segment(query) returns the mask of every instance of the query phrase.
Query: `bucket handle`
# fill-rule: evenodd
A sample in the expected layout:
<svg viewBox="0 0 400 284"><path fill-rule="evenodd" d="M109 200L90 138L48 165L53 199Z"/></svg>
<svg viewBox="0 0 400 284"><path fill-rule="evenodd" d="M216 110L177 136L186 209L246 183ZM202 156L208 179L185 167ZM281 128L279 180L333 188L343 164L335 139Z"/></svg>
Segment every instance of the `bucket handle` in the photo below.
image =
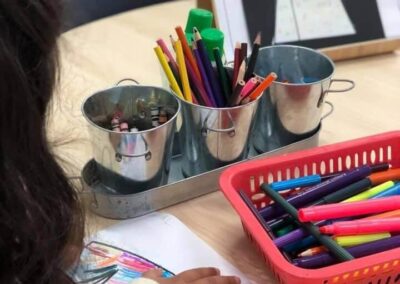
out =
<svg viewBox="0 0 400 284"><path fill-rule="evenodd" d="M321 121L325 119L332 114L334 110L334 106L333 103L329 102L330 101L326 101L323 103L327 104L330 108L328 112L326 114L322 115L321 120Z"/></svg>
<svg viewBox="0 0 400 284"><path fill-rule="evenodd" d="M115 85L115 86L119 86L122 82L124 82L128 81L133 82L137 85L141 85L140 84L137 80L130 78L126 78L119 80Z"/></svg>
<svg viewBox="0 0 400 284"><path fill-rule="evenodd" d="M331 85L336 82L343 82L348 83L351 85L346 88L340 89L335 89L333 90L329 89L326 91L327 93L331 92L333 93L346 92L352 90L355 86L355 82L353 80L347 79L332 79L331 81Z"/></svg>
<svg viewBox="0 0 400 284"><path fill-rule="evenodd" d="M346 88L340 89L332 89L334 90L329 89L325 91L322 91L321 95L317 104L317 107L320 107L324 101L324 99L327 93L335 93L346 92L351 90L355 87L355 83L353 80L347 79L331 79L330 87L331 85L332 87L332 83L339 82L343 82L351 84ZM329 112L328 116L330 114ZM322 85L321 88L322 90Z"/></svg>
<svg viewBox="0 0 400 284"><path fill-rule="evenodd" d="M231 126L228 128L211 128L207 126L207 122L209 118L209 116L207 116L205 120L201 131L203 136L207 136L207 135L209 131L213 132L224 133L229 133L227 134L231 137L234 137L236 134L235 125L233 121L232 117L229 111L228 112L228 116L231 122Z"/></svg>
<svg viewBox="0 0 400 284"><path fill-rule="evenodd" d="M140 134L141 137L144 142L145 146L145 149L143 153L135 154L131 154L121 153L120 151L116 150L115 158L117 162L121 162L123 157L134 158L142 157L144 156L146 161L150 160L152 156L151 152L149 149L148 144L144 137Z"/></svg>

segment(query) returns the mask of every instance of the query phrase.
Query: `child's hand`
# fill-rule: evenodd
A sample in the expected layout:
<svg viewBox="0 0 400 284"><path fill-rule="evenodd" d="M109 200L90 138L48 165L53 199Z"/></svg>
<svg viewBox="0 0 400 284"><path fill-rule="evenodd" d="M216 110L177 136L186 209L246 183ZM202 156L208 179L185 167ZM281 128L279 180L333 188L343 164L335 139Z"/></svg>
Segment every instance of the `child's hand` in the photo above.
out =
<svg viewBox="0 0 400 284"><path fill-rule="evenodd" d="M147 272L143 274L143 277L157 281L160 284L241 284L240 278L233 276L221 276L219 270L215 268L198 268L185 271L171 278L162 278L162 270L152 270Z"/></svg>

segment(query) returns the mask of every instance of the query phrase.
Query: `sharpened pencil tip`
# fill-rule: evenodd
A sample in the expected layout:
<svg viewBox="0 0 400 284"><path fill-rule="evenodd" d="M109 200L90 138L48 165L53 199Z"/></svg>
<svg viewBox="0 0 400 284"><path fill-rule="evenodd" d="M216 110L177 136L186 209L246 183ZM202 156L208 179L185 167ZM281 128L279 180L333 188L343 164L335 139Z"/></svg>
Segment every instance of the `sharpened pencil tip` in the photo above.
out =
<svg viewBox="0 0 400 284"><path fill-rule="evenodd" d="M261 43L261 32L258 32L254 41L254 44L256 44L260 45Z"/></svg>

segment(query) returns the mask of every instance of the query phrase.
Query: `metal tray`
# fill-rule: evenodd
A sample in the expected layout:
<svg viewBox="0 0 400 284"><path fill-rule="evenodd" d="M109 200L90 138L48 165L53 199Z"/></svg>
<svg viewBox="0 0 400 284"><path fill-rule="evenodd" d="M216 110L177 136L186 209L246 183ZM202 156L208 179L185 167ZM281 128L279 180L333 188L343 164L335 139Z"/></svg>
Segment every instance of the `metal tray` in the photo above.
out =
<svg viewBox="0 0 400 284"><path fill-rule="evenodd" d="M198 175L186 178L182 175L180 164L181 156L176 154L171 163L171 169L168 183L169 184L137 193L124 195L118 193L102 184L99 179L97 173L97 167L95 161L92 159L85 165L82 171L81 181L84 193L89 196L90 209L95 213L106 218L119 219L133 218L206 194L213 192L218 190L218 178L221 172L229 166L223 167ZM252 159L257 159L292 152L317 146L321 125L321 123L316 130L307 137L301 137L300 140L277 148L262 154L258 154L254 148L251 149L248 158L236 164ZM276 143L270 147L276 147Z"/></svg>

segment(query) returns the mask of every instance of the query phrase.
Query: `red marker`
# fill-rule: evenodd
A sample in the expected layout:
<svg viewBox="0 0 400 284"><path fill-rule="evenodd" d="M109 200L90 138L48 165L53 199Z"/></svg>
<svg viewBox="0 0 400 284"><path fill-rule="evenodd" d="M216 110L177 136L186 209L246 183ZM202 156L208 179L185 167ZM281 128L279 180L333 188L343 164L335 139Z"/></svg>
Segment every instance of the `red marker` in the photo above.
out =
<svg viewBox="0 0 400 284"><path fill-rule="evenodd" d="M367 234L386 232L396 232L400 231L400 218L390 218L386 219L362 220L336 222L330 225L324 226L320 228L320 232L324 234L350 235Z"/></svg>
<svg viewBox="0 0 400 284"><path fill-rule="evenodd" d="M303 208L299 210L299 220L302 222L317 221L331 219L335 219L343 217L349 217L384 212L392 210L400 209L400 196L392 196L390 197L372 200L368 200L349 203L341 203L317 206L307 207L309 208Z"/></svg>

